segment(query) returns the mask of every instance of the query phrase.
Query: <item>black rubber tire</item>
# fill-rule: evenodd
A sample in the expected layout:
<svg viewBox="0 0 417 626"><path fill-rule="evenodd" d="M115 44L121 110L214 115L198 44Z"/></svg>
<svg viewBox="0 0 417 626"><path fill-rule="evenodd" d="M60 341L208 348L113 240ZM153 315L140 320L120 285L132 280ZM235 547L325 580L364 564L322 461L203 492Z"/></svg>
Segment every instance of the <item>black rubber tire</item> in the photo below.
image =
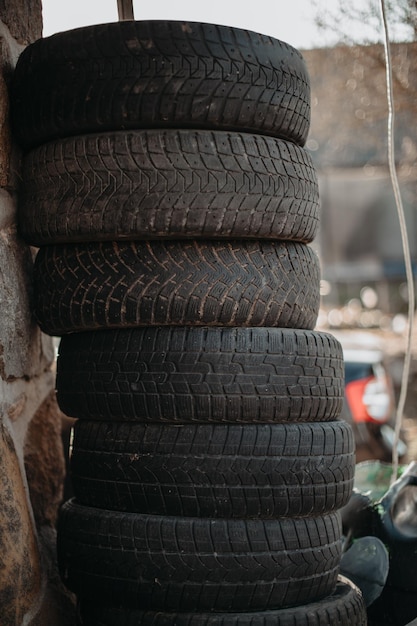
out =
<svg viewBox="0 0 417 626"><path fill-rule="evenodd" d="M176 611L231 611L264 610L309 603L332 593L336 585L341 555L341 523L339 511L325 516L274 520L236 520L159 516L114 512L80 505L70 500L62 506L58 529L58 559L62 582L81 598L101 599L130 608Z"/></svg>
<svg viewBox="0 0 417 626"><path fill-rule="evenodd" d="M61 339L57 361L56 389L58 402L63 412L70 416L89 419L126 420L176 423L199 422L256 423L330 421L338 417L342 408L344 393L344 366L342 346L332 335L324 332L274 328L250 328L148 327L143 328L70 334Z"/></svg>
<svg viewBox="0 0 417 626"><path fill-rule="evenodd" d="M92 603L87 600L78 603L77 609L79 626L367 626L366 608L360 591L349 579L339 575L335 590L332 594L318 601L313 601L307 605L272 611L225 613L173 613L133 610L108 606L104 603Z"/></svg>
<svg viewBox="0 0 417 626"><path fill-rule="evenodd" d="M262 519L321 515L345 506L352 492L355 467L353 432L349 424L343 421L309 424L239 425L165 425L77 421L71 457L71 475L74 494L79 503L89 506L120 511L177 516Z"/></svg>
<svg viewBox="0 0 417 626"><path fill-rule="evenodd" d="M34 265L35 317L44 333L56 336L79 331L161 325L234 326L274 326L312 329L317 321L320 299L319 292L320 272L318 256L307 244L293 242L239 241L191 241L151 241L105 242L44 246L39 249Z"/></svg>
<svg viewBox="0 0 417 626"><path fill-rule="evenodd" d="M13 77L11 92L11 109L14 134L21 145L27 148L60 137L111 130L154 127L181 127L237 130L274 135L304 145L310 125L310 87L307 67L300 52L286 43L268 36L233 27L204 23L161 20L98 24L60 33L41 39L26 47L20 56Z"/></svg>
<svg viewBox="0 0 417 626"><path fill-rule="evenodd" d="M21 234L28 243L37 246L54 243L145 238L263 238L311 242L317 233L319 204L317 179L310 155L302 148L287 141L259 135L191 130L149 130L78 136L43 145L29 153L24 162L22 193L19 209L19 226Z"/></svg>

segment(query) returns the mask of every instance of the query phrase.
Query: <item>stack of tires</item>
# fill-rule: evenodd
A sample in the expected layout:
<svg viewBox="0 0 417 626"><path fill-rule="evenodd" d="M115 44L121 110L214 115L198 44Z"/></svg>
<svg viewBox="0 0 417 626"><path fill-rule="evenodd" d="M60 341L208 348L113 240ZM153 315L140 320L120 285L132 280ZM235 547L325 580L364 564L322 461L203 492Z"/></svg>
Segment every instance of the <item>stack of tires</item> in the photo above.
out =
<svg viewBox="0 0 417 626"><path fill-rule="evenodd" d="M348 424L338 420L343 398L343 362L341 346L331 335L314 331L319 305L319 263L309 244L317 232L319 200L315 172L304 146L310 124L309 80L301 54L277 39L231 27L171 21L144 21L97 25L58 34L31 44L21 55L14 75L12 102L15 133L24 149L24 181L20 206L20 231L28 243L39 248L34 265L34 314L43 332L61 338L57 364L56 393L63 412L77 418L71 460L74 497L63 505L58 528L58 557L63 581L78 597L79 623L93 626L263 624L285 625L366 624L365 607L358 589L338 575L342 548L340 510L351 494L354 470L353 436Z"/></svg>

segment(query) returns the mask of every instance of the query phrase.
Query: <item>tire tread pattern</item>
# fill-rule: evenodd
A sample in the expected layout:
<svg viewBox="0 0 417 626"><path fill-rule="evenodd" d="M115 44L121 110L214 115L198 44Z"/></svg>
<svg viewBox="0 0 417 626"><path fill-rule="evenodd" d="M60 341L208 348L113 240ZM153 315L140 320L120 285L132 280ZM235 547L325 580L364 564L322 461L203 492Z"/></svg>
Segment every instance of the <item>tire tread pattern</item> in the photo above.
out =
<svg viewBox="0 0 417 626"><path fill-rule="evenodd" d="M24 160L24 182L19 210L19 227L22 235L31 245L135 238L265 238L311 242L317 233L319 206L317 177L309 153L297 145L271 137L241 133L152 129L145 131L118 132L70 137L43 145L29 153Z"/></svg>
<svg viewBox="0 0 417 626"><path fill-rule="evenodd" d="M344 386L344 367L342 347L336 338L325 332L283 328L152 327L65 335L60 341L56 380L57 397L61 410L71 416L85 419L130 420L143 422L156 421L171 423L204 422L253 423L332 421L338 417L343 406Z"/></svg>
<svg viewBox="0 0 417 626"><path fill-rule="evenodd" d="M97 604L87 601L79 603L78 609L80 626L153 626L330 626L367 626L367 616L366 607L361 592L351 581L340 575L336 587L332 594L318 601L313 601L306 605L286 609L231 613L188 613L184 612L178 613L157 612L125 609Z"/></svg>
<svg viewBox="0 0 417 626"><path fill-rule="evenodd" d="M341 521L339 511L324 516L275 520L231 520L144 515L107 511L79 505L70 500L63 505L58 528L58 556L61 575L66 586L80 596L107 598L109 602L123 602L127 607L158 610L222 611L267 609L303 604L331 593L336 586L341 556Z"/></svg>
<svg viewBox="0 0 417 626"><path fill-rule="evenodd" d="M25 149L59 137L121 129L155 127L179 127L239 130L283 137L303 145L308 134L310 121L310 83L306 64L300 52L288 44L268 36L229 26L165 20L147 20L94 25L72 30L41 39L27 47L20 56L14 74L11 92L14 133Z"/></svg>
<svg viewBox="0 0 417 626"><path fill-rule="evenodd" d="M317 319L320 299L319 292L320 270L317 254L307 244L292 242L239 241L154 241L102 242L44 246L39 249L34 263L35 317L44 333L58 336L71 332L144 326L179 325L218 326L273 326L303 328L313 328Z"/></svg>
<svg viewBox="0 0 417 626"><path fill-rule="evenodd" d="M81 420L76 423L70 464L73 489L78 502L88 506L129 512L198 517L251 518L268 518L316 515L339 509L346 504L352 492L355 466L353 432L345 421L308 424L238 425L189 425L175 426L106 422L90 422Z"/></svg>

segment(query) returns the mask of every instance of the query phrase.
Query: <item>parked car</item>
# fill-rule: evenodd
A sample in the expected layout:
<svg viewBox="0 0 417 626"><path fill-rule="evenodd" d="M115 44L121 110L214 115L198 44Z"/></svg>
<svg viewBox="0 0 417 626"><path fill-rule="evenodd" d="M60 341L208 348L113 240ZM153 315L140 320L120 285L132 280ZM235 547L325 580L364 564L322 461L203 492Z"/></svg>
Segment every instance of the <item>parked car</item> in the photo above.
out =
<svg viewBox="0 0 417 626"><path fill-rule="evenodd" d="M352 425L356 443L356 462L373 459L391 463L394 443L395 411L395 398L393 381L385 359L382 342L374 335L365 331L345 331L335 332L331 333L342 343L345 366L345 398L341 417ZM407 452L407 446L401 438L398 444L399 459L403 459Z"/></svg>

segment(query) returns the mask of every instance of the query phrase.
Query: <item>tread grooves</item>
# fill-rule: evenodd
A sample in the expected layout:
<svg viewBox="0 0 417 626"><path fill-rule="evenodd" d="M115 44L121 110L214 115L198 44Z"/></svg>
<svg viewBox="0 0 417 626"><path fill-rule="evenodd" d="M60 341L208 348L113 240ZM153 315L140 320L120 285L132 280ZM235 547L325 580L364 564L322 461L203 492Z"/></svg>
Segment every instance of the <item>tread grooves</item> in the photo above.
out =
<svg viewBox="0 0 417 626"><path fill-rule="evenodd" d="M248 596L253 591L251 610L289 606L296 595L299 602L307 602L317 596L317 584L321 594L331 593L336 582L341 552L341 526L339 513L332 513L314 520L307 519L270 520L220 520L142 515L107 511L105 518L98 509L78 505L69 500L62 508L58 537L58 555L66 586L76 592L85 585L93 595L107 593L131 604L140 602L142 608L176 610L232 610L238 607L245 611ZM272 585L273 591L270 597L271 606L265 606L265 596ZM219 596L213 607L210 589ZM175 583L171 578L171 567L175 567ZM171 594L176 589L183 590L183 595ZM304 583L311 575L312 586ZM95 530L100 519L100 534ZM118 554L121 549L123 553L122 563ZM203 589L207 592L198 596L198 591ZM316 525L320 535L315 539ZM291 538L287 546L286 537ZM135 537L133 546L130 538Z"/></svg>
<svg viewBox="0 0 417 626"><path fill-rule="evenodd" d="M107 332L75 333L62 337L58 354L56 384L58 401L62 410L69 415L85 419L131 420L143 422L158 420L174 423L200 422L251 423L292 422L330 422L339 416L342 407L344 391L344 371L342 347L331 334L307 330L271 328L244 328L148 327Z"/></svg>
<svg viewBox="0 0 417 626"><path fill-rule="evenodd" d="M343 421L334 423L244 426L215 425L183 426L181 440L174 441L179 429L171 426L113 423L110 428L107 423L79 421L76 425L71 461L71 473L75 495L81 503L101 508L144 513L195 516L199 517L268 518L322 514L345 505L352 491L354 474L354 450L351 427ZM289 431L298 442L296 447L286 440ZM212 442L223 437L222 449L218 451Z"/></svg>
<svg viewBox="0 0 417 626"><path fill-rule="evenodd" d="M135 22L133 26L122 23L85 27L39 40L23 51L19 58L12 82L13 124L16 137L26 149L57 137L111 130L115 128L162 127L214 127L255 132L287 138L301 145L305 144L310 122L310 93L308 72L303 58L298 50L276 39L241 29L225 26L201 28L197 22L166 21ZM233 52L222 45L222 38L236 37Z"/></svg>
<svg viewBox="0 0 417 626"><path fill-rule="evenodd" d="M312 329L316 323L320 299L317 287L320 274L319 262L316 253L306 244L294 242L242 241L192 241L183 242L143 241L86 243L44 246L39 249L34 263L35 317L42 330L48 334L56 336L79 331L124 328L152 325L239 326L273 326Z"/></svg>

